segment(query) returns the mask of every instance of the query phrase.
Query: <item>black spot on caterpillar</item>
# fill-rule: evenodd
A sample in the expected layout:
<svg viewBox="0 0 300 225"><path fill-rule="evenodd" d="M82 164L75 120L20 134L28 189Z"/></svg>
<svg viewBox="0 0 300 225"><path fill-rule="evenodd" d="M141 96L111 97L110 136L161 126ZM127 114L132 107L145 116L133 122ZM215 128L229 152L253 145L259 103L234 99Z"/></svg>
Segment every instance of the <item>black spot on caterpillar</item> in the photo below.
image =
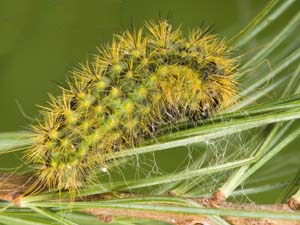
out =
<svg viewBox="0 0 300 225"><path fill-rule="evenodd" d="M235 59L230 56L230 49L226 45L225 41L220 40L206 31L194 30L186 38L182 34L180 28L174 29L165 19L157 23L151 22L146 24L145 28L115 36L110 46L103 47L93 61L74 72L73 78L69 83L67 88L62 88L63 94L56 98L52 97L48 110L42 111L43 117L33 128L35 134L33 147L27 151L28 157L36 166L36 174L40 183L44 184L50 188L67 189L75 189L83 187L89 180L91 171L95 168L105 164L104 154L110 154L137 146L148 138L159 134L161 125L184 119L192 121L207 118L215 111L226 107L230 104L236 92L235 74L236 70Z"/></svg>

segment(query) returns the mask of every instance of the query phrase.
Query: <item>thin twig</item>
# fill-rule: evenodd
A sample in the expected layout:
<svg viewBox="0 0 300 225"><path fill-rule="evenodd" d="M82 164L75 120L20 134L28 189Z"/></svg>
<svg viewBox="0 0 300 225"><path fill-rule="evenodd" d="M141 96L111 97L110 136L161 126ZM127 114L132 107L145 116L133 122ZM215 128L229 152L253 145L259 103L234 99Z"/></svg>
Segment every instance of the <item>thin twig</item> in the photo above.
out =
<svg viewBox="0 0 300 225"><path fill-rule="evenodd" d="M110 207L102 209L87 209L82 211L84 212L98 217L98 219L104 222L110 222L115 217L123 216L142 219L148 219L155 220L177 225L215 225L215 223L206 216L201 214L197 215L159 211L125 209L109 208ZM270 212L287 213L296 212L290 208L288 204L261 205L247 204L240 204L227 202L220 196L216 195L212 198L183 198L183 200L188 200L207 208L219 208L231 210L243 210L256 211L261 210ZM19 203L22 198L22 193L27 193L28 188L30 188L35 179L29 175L18 176L14 175L0 174L0 200L14 203L16 206L21 207ZM232 225L300 225L300 222L294 221L288 221L269 219L243 218L229 216L221 217ZM113 197L109 194L105 194L103 195L96 195L87 197L83 199L76 199L75 201L98 201ZM140 196L133 193L120 193L118 196L122 198L135 197Z"/></svg>

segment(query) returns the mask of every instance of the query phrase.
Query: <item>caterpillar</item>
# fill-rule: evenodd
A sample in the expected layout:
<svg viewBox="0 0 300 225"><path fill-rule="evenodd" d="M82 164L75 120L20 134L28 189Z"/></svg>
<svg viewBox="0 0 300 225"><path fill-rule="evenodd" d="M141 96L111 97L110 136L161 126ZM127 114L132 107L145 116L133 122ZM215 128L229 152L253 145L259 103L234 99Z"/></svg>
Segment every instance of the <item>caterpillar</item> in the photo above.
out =
<svg viewBox="0 0 300 225"><path fill-rule="evenodd" d="M175 28L166 20L161 20L157 22L149 21L140 29L125 32L114 36L111 44L102 47L92 61L75 70L66 87L62 87L62 94L58 97L51 96L48 106L42 108L41 113L42 117L32 128L34 135L34 144L27 152L27 156L35 166L35 173L39 182L51 188L74 190L84 187L92 177L90 171L105 164L105 155L136 147L146 140L159 134L161 125L184 119L189 121L202 120L210 116L215 112L229 106L237 91L237 82L235 78L237 71L236 58L232 57L232 50L227 45L226 41L220 39L205 30L197 29L192 30L188 35L184 35L180 27Z"/></svg>

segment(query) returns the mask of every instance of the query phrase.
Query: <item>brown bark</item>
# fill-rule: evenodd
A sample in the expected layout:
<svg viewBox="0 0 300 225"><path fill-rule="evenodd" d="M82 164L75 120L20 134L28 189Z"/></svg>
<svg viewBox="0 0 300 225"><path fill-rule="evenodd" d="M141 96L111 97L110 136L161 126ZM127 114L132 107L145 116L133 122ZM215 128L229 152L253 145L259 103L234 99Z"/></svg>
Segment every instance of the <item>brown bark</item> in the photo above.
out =
<svg viewBox="0 0 300 225"><path fill-rule="evenodd" d="M12 202L16 205L19 205L18 200L20 196L27 191L29 187L33 184L34 180L30 174L21 175L17 176L9 174L0 174L0 200Z"/></svg>
<svg viewBox="0 0 300 225"><path fill-rule="evenodd" d="M296 210L300 210L300 200L295 198L296 197L291 197L288 202L289 207L292 209Z"/></svg>
<svg viewBox="0 0 300 225"><path fill-rule="evenodd" d="M97 216L101 221L109 223L114 217L125 216L135 218L157 220L171 224L182 225L215 225L210 219L203 215L193 215L154 211L149 211L126 209L121 209L107 208L105 209L91 209L85 210L82 212ZM289 204L264 205L244 204L239 204L227 202L221 193L217 192L212 198L191 198L189 199L200 204L204 207L214 208L248 210L262 210L272 212L296 212L292 209L299 207L290 207L296 204L291 203L292 199L290 200ZM19 202L21 199L24 193L30 194L27 190L33 186L35 180L29 175L18 176L12 175L0 174L0 200L12 202L17 206L20 206ZM300 221L288 221L268 219L242 218L236 217L223 217L227 222L233 225L300 225ZM82 199L78 199L75 201L94 201L115 198L115 195L109 194L90 196ZM136 197L136 195L132 193L118 193L118 198Z"/></svg>
<svg viewBox="0 0 300 225"><path fill-rule="evenodd" d="M92 209L86 210L83 212L97 216L101 221L106 222L108 221L103 219L108 217L106 216L110 216L110 222L113 217L118 216L126 216L134 218L145 219L150 219L165 222L170 224L179 225L213 225L216 224L203 215L189 215L173 213L155 212L146 212L130 210L122 209L110 209ZM233 225L300 225L300 221L289 221L269 219L243 218L233 217L223 217L224 220ZM208 205L206 200L204 206L208 206L210 207L213 205L216 207L220 207L230 209L264 210L275 212L294 212L286 205L270 205L258 206L247 204L240 205L228 203L217 206L213 203L209 203ZM204 199L201 200L197 202L204 202Z"/></svg>
<svg viewBox="0 0 300 225"><path fill-rule="evenodd" d="M124 216L133 218L144 219L148 219L155 220L168 223L170 224L183 225L190 225L190 224L194 225L198 223L199 224L204 224L215 225L211 221L204 216L202 215L196 215L198 216L172 213L152 212L144 212L131 210L117 209L90 209L83 212L85 212L92 215L98 216L99 219L104 218L108 215L113 216L111 217L118 216ZM105 222L107 221L103 220L101 221Z"/></svg>

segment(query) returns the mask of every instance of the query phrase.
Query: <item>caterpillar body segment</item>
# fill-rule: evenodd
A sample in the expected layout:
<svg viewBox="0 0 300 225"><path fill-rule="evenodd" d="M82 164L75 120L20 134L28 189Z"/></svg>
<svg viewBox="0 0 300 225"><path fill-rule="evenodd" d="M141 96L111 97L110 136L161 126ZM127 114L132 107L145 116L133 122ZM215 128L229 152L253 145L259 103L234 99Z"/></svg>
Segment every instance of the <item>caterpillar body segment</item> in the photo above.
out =
<svg viewBox="0 0 300 225"><path fill-rule="evenodd" d="M62 95L56 98L52 96L49 106L42 110L43 118L33 127L35 135L33 147L28 150L28 157L36 167L36 175L40 182L51 188L66 189L72 190L83 187L92 178L91 171L96 168L105 165L106 160L104 156L135 147L142 143L146 139L159 135L159 129L163 124L175 122L181 119L193 120L209 117L213 112L228 107L236 93L236 85L235 76L237 69L236 62L225 42L212 35L200 30L193 30L188 36L184 37L180 28L174 29L165 19L157 23L151 22L146 24L144 28L131 32L127 31L120 35L115 35L111 44L100 49L93 61L74 72L72 78L68 83L68 88L63 88Z"/></svg>

